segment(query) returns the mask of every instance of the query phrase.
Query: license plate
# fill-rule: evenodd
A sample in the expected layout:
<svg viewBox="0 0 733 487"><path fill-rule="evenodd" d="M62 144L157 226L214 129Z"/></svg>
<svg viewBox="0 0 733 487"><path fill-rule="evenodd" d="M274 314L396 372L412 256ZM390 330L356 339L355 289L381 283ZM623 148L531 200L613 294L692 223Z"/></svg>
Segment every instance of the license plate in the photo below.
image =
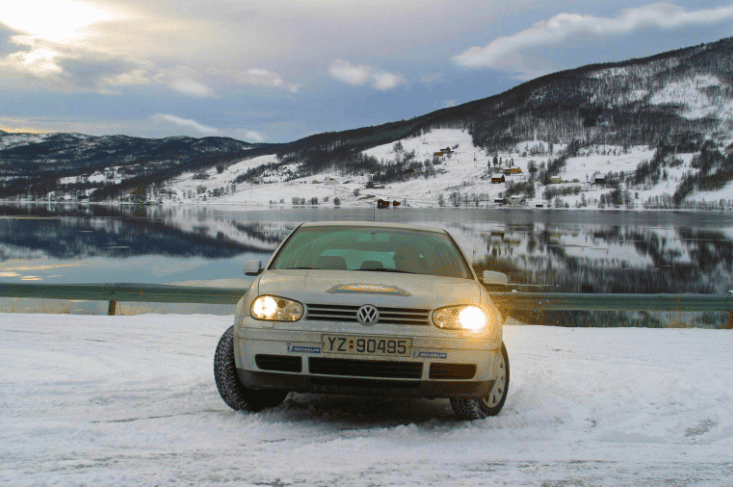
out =
<svg viewBox="0 0 733 487"><path fill-rule="evenodd" d="M411 339L407 338L379 337L371 337L347 335L322 335L322 351L325 353L335 353L376 356L411 356Z"/></svg>

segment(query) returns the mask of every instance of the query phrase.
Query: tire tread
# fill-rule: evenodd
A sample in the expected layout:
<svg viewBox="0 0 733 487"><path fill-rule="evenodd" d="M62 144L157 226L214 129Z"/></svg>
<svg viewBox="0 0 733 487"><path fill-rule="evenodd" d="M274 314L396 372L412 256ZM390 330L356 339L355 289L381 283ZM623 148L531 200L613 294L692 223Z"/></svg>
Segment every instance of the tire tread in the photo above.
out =
<svg viewBox="0 0 733 487"><path fill-rule="evenodd" d="M255 390L247 388L240 382L237 373L233 344L233 325L222 334L216 349L214 361L214 375L217 388L224 402L232 409L253 412L257 412L269 407L273 407L282 403L287 395L287 391L273 390Z"/></svg>

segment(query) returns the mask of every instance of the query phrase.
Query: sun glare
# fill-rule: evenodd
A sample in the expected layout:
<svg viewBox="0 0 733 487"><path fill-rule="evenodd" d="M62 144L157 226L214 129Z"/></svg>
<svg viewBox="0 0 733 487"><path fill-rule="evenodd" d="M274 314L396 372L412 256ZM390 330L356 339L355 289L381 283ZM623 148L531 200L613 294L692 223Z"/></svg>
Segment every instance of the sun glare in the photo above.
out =
<svg viewBox="0 0 733 487"><path fill-rule="evenodd" d="M51 131L42 129L38 129L30 127L8 126L0 124L0 130L9 133L29 133L38 134L51 133Z"/></svg>
<svg viewBox="0 0 733 487"><path fill-rule="evenodd" d="M25 0L21 2L7 3L0 12L0 21L11 28L53 42L62 42L84 36L79 29L97 22L111 20L113 17L111 13L86 2L67 0Z"/></svg>

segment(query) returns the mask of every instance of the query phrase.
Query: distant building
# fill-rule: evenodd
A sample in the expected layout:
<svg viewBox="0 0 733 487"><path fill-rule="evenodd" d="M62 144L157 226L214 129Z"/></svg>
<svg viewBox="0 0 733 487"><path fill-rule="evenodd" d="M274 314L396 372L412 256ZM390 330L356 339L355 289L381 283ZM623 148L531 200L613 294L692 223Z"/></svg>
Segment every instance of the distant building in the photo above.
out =
<svg viewBox="0 0 733 487"><path fill-rule="evenodd" d="M505 178L503 174L499 177L492 177L491 179L491 183L497 184L499 183L503 183L505 182Z"/></svg>
<svg viewBox="0 0 733 487"><path fill-rule="evenodd" d="M508 201L508 205L511 206L526 206L527 204L526 197L521 195L513 195L509 197Z"/></svg>
<svg viewBox="0 0 733 487"><path fill-rule="evenodd" d="M563 182L561 178L559 177L551 177L550 180L550 184L559 184Z"/></svg>

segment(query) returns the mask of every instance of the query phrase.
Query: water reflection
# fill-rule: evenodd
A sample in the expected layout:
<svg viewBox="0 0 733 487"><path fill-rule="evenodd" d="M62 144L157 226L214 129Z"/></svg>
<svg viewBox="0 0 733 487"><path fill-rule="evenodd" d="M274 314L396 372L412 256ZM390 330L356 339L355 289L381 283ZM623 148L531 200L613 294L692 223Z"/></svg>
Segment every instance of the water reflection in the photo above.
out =
<svg viewBox="0 0 733 487"><path fill-rule="evenodd" d="M512 281L533 285L532 289L568 292L721 293L733 288L733 215L717 214L528 210L442 209L432 210L394 209L389 210L317 208L256 211L234 206L188 207L2 205L0 213L0 261L0 281L8 282L37 277L62 282L172 282L178 280L240 278L243 261L253 259L266 260L282 239L300 222L324 220L364 220L397 221L438 226L450 231L472 258L476 270L491 269L509 273Z"/></svg>
<svg viewBox="0 0 733 487"><path fill-rule="evenodd" d="M109 208L94 212L81 211L77 208L51 207L39 207L31 206L22 208L11 207L13 211L7 211L6 207L0 207L0 212L9 217L0 220L0 243L2 247L0 262L12 257L29 257L42 254L55 259L66 259L100 257L114 258L147 255L160 255L182 257L227 258L247 252L265 252L273 250L281 238L281 233L263 229L260 222L223 221L219 219L207 219L205 215L195 214L190 210L179 213L122 208L118 213ZM29 213L36 218L27 218Z"/></svg>

